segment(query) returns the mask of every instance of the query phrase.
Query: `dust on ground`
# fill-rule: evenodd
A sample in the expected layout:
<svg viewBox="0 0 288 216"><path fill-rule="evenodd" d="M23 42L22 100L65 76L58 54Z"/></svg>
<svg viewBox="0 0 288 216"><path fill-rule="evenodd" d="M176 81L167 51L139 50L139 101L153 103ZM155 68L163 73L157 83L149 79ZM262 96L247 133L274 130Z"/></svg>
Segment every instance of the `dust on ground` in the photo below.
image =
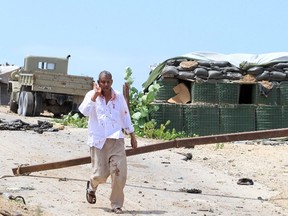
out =
<svg viewBox="0 0 288 216"><path fill-rule="evenodd" d="M175 148L128 157L128 177L125 192L124 215L204 215L208 216L217 215L277 215L281 216L288 215L288 189L287 185L288 177L288 145L284 138L279 139L202 145L191 148ZM66 127L58 132L45 132L40 134L32 130L26 131L1 131L0 142L1 153L0 162L0 192L14 196L22 196L26 204L20 199L15 201L5 199L3 194L0 198L0 215L6 213L12 215L32 215L51 216L55 215L70 216L111 215L109 196L110 192L110 181L98 187L96 205L91 205L86 202L85 195L86 182L89 178L90 164L37 172L28 175L14 176L11 168L28 165L33 165L67 160L89 156L89 150L86 144L87 130L70 127ZM32 123L37 123L37 120L52 120L51 116L44 115L40 117L21 117L10 112L7 106L0 106L0 119L12 120L19 119ZM149 145L161 141L138 138L139 146ZM254 185L240 185L236 183L242 178L248 178L253 180ZM184 160L187 153L192 153L192 160ZM129 141L127 137L126 142L128 148ZM199 191L202 193L187 193Z"/></svg>

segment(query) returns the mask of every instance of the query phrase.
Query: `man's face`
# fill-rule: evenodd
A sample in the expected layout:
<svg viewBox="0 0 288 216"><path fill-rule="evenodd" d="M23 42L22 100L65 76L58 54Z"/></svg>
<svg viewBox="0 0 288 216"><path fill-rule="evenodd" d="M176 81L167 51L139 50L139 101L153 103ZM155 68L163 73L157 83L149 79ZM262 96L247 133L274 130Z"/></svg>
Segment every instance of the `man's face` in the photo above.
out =
<svg viewBox="0 0 288 216"><path fill-rule="evenodd" d="M107 92L111 90L111 88L113 81L110 76L108 76L104 74L105 75L102 75L98 81L99 86L102 90L103 92Z"/></svg>

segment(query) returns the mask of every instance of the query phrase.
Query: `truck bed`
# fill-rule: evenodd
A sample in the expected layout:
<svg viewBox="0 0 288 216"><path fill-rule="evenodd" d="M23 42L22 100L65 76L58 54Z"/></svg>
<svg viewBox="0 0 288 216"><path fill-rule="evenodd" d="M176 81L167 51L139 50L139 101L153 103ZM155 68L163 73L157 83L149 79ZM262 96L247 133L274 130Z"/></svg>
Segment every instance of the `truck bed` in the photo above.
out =
<svg viewBox="0 0 288 216"><path fill-rule="evenodd" d="M54 93L74 95L79 95L84 96L88 91L92 89L93 85L93 78L87 76L67 75L63 74L39 71L34 73L19 73L19 81L22 85L31 86L31 91L49 92Z"/></svg>

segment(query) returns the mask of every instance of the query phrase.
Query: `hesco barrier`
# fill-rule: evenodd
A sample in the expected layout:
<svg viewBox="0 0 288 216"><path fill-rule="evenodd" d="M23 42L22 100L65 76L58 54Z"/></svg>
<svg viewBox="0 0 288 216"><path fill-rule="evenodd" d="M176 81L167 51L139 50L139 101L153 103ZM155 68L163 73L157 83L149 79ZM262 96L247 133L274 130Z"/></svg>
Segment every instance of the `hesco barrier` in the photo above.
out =
<svg viewBox="0 0 288 216"><path fill-rule="evenodd" d="M261 84L255 84L253 88L252 95L252 102L253 104L262 105L279 105L279 88L275 86L270 90L268 92L264 92L262 89Z"/></svg>
<svg viewBox="0 0 288 216"><path fill-rule="evenodd" d="M264 130L282 128L283 124L282 119L282 106L270 105L264 105L262 106L258 106L256 109L256 130Z"/></svg>
<svg viewBox="0 0 288 216"><path fill-rule="evenodd" d="M252 131L256 130L255 123L255 112L256 106L254 105L248 104L234 105L230 104L232 105L223 105L219 107L220 111L220 133L230 133L239 132Z"/></svg>
<svg viewBox="0 0 288 216"><path fill-rule="evenodd" d="M183 105L181 104L175 104L159 103L155 103L152 105L160 107L159 108L159 109L151 114L151 118L155 119L157 121L158 125L162 124L166 124L167 121L170 120L170 124L166 126L166 128L172 130L173 128L177 131L179 132L183 131L184 124L183 122L184 118L183 113Z"/></svg>
<svg viewBox="0 0 288 216"><path fill-rule="evenodd" d="M217 94L216 83L194 83L192 84L191 85L191 102L194 103L199 103L197 102L204 103L210 103L217 104L218 102L218 98Z"/></svg>
<svg viewBox="0 0 288 216"><path fill-rule="evenodd" d="M158 80L157 82L161 87L158 92L155 99L158 100L167 100L176 95L173 89L174 87L178 85L179 82L178 79L172 78L165 78L161 80Z"/></svg>
<svg viewBox="0 0 288 216"><path fill-rule="evenodd" d="M280 86L279 87L279 103L282 105L288 105L288 82L281 82Z"/></svg>
<svg viewBox="0 0 288 216"><path fill-rule="evenodd" d="M284 82L279 86L275 86L265 95L259 84L254 84L250 90L246 92L251 99L251 103L247 104L239 104L241 83L192 83L190 88L191 92L191 103L185 104L171 104L167 103L168 99L175 96L173 88L179 84L177 79L169 78L165 78L157 82L163 86L157 97L155 105L159 106L159 110L155 112L151 113L151 117L155 119L158 124L165 124L169 119L171 122L166 129L176 129L178 132L183 131L190 136L197 135L201 136L208 135L263 130L282 128L288 128L288 82ZM247 95L241 95L244 97Z"/></svg>
<svg viewBox="0 0 288 216"><path fill-rule="evenodd" d="M239 100L240 92L240 84L236 83L217 83L217 88L218 100L219 104L238 104Z"/></svg>
<svg viewBox="0 0 288 216"><path fill-rule="evenodd" d="M184 113L184 130L189 136L196 135L202 136L204 135L208 135L219 134L219 110L218 105L196 105L192 104L194 105L186 105L183 107Z"/></svg>
<svg viewBox="0 0 288 216"><path fill-rule="evenodd" d="M282 106L282 128L288 128L288 106Z"/></svg>

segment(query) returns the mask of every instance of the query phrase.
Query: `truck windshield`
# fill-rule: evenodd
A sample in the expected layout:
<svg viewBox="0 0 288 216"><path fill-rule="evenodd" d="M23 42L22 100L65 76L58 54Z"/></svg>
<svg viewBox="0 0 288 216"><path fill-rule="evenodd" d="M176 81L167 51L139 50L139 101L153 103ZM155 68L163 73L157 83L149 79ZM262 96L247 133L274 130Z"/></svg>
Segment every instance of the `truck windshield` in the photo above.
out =
<svg viewBox="0 0 288 216"><path fill-rule="evenodd" d="M38 62L38 69L51 70L55 70L55 63L42 62Z"/></svg>

